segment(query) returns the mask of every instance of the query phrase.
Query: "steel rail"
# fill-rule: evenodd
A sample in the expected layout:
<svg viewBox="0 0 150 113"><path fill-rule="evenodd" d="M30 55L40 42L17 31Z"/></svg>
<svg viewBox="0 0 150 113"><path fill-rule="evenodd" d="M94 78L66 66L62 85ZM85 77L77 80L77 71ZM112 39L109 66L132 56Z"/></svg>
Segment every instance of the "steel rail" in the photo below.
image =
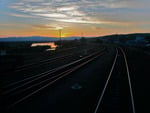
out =
<svg viewBox="0 0 150 113"><path fill-rule="evenodd" d="M98 113L99 108L100 110L100 105L102 102L102 100L106 91L107 88L111 77L112 75L112 73L114 69L116 62L116 61L118 57L118 48L116 54L114 61L113 60L113 65L112 66L108 77L105 84L99 99L96 107L94 113ZM124 51L122 48L119 48L123 54L123 58L125 62L125 64L127 75L129 87L131 100L132 112L135 113L136 113L135 110L135 106L134 102L133 93L131 82L129 70L128 64L125 52Z"/></svg>
<svg viewBox="0 0 150 113"><path fill-rule="evenodd" d="M130 90L131 101L132 105L132 109L133 113L137 113L135 111L135 107L133 93L132 86L130 76L128 64L126 55L123 49L121 48L120 48L123 54L126 66L127 73L128 77L128 81Z"/></svg>
<svg viewBox="0 0 150 113"><path fill-rule="evenodd" d="M12 88L13 86L18 85L18 88L22 86L22 85L24 81L26 85L27 82L31 83L29 82L32 81L35 79L36 80L46 76L55 72L62 69L75 64L79 62L88 58L89 57L93 56L93 55L97 53L93 53L93 54L87 56L79 59L79 60L74 61L70 63L64 65L57 68L55 68L51 70L44 72L40 74L35 75L24 79L13 83L7 85L2 88L4 92L2 93L5 93L4 89L11 88L10 91L6 91L8 92L13 91L11 90L15 89L17 88ZM102 52L106 49L104 49L100 52Z"/></svg>
<svg viewBox="0 0 150 113"><path fill-rule="evenodd" d="M33 67L37 67L41 65L50 63L58 60L61 59L68 57L70 57L74 55L72 54L68 54L70 55L66 55L54 58L43 60L36 62L28 64L21 66L17 67L15 71L16 72L17 72L29 69ZM38 65L36 65L37 63ZM39 64L39 63L40 63L41 64Z"/></svg>
<svg viewBox="0 0 150 113"><path fill-rule="evenodd" d="M32 67L37 67L44 64L47 64L59 60L59 59L63 59L63 58L70 57L74 55L73 53L72 54L68 54L69 55L59 56L60 57L50 58L51 59L41 60L37 62L31 63L30 64L23 65L16 68L15 72L23 71L23 70L26 70L32 68ZM94 49L94 48L88 50L91 50ZM39 64L39 63L43 63L43 64ZM36 64L38 64L37 66ZM31 67L31 66L33 66ZM30 67L29 67L30 66Z"/></svg>
<svg viewBox="0 0 150 113"><path fill-rule="evenodd" d="M37 62L35 62L33 63L31 63L20 66L17 68L22 67L28 65L32 65L33 64ZM73 48L69 48L71 49L78 48L76 47L71 47ZM68 48L66 49L64 50L66 50L70 49ZM39 53L43 55L43 51L42 53ZM41 60L39 61L45 61L43 60L45 59ZM48 60L50 59L46 59L44 60ZM59 51L58 49L57 52ZM53 59L52 57L51 59ZM47 54L47 53L46 52L46 54ZM29 55L30 55L30 54L29 53ZM32 55L32 54L31 53L31 55ZM38 54L37 53L37 55L38 55ZM61 57L61 56L60 55L60 57ZM54 59L55 59L55 58L54 57Z"/></svg>
<svg viewBox="0 0 150 113"><path fill-rule="evenodd" d="M115 66L118 54L118 50L116 48L116 54L114 59L113 64L112 66L109 74L106 82L103 89L99 99L95 110L94 113L97 113L100 105L102 101L103 97L107 87L112 74L113 70L114 70L114 66Z"/></svg>
<svg viewBox="0 0 150 113"><path fill-rule="evenodd" d="M62 75L55 78L55 79L51 81L37 89L33 91L27 95L16 101L7 108L11 108L21 102L25 100L33 95L37 93L43 89L44 89L57 81L63 78L73 72L80 68L88 63L92 61L98 57L102 55L102 53L100 54L97 53L95 56L91 57L86 61L85 61L80 64L79 64L76 66L72 68L67 70L68 71L63 72L59 75Z"/></svg>

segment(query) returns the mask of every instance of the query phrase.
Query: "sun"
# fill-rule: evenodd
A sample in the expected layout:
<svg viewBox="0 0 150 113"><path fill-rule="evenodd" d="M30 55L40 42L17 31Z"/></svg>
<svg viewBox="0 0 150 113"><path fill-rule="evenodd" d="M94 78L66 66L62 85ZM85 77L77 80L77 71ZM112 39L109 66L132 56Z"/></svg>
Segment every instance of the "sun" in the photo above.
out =
<svg viewBox="0 0 150 113"><path fill-rule="evenodd" d="M62 30L64 28L59 26L55 28L57 29L55 30Z"/></svg>
<svg viewBox="0 0 150 113"><path fill-rule="evenodd" d="M66 37L66 36L63 32L62 35L63 38Z"/></svg>
<svg viewBox="0 0 150 113"><path fill-rule="evenodd" d="M72 35L74 33L62 33L62 37L68 37Z"/></svg>

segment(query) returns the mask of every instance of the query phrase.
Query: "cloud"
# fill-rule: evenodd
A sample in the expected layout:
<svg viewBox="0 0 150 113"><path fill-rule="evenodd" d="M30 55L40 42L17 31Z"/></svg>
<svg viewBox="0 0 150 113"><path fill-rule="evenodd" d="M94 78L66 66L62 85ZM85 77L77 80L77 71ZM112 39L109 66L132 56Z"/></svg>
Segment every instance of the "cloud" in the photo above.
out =
<svg viewBox="0 0 150 113"><path fill-rule="evenodd" d="M146 2L146 0L142 0L145 1L145 2L143 2L139 0L17 0L17 1L11 4L10 8L12 8L18 12L18 14L14 14L11 16L26 17L24 18L28 17L27 15L23 15L22 13L26 13L31 16L39 17L43 17L43 19L46 19L54 21L73 23L82 23L95 24L108 23L108 21L117 21L121 22L131 20L131 17L136 20L137 19L133 17L133 14L137 13L136 9L140 7L141 8L143 9L145 4L147 7ZM126 16L125 19L123 15L128 15L126 14L130 14L130 16ZM135 15L139 15L141 14L137 14ZM137 18L141 18L140 16ZM109 20L112 19L114 20Z"/></svg>
<svg viewBox="0 0 150 113"><path fill-rule="evenodd" d="M64 22L73 23L78 23L91 24L100 24L104 22L98 21L87 20L83 18L84 19L80 18L79 19L77 18L70 18L68 19L56 19L56 21Z"/></svg>
<svg viewBox="0 0 150 113"><path fill-rule="evenodd" d="M100 31L100 32L104 32L109 34L111 32L119 32L120 30L128 32L132 32L133 28L146 29L147 31L150 29L149 25L150 21L150 16L149 14L150 10L149 3L150 5L150 0L1 0L0 6L1 18L0 23L8 23L6 24L1 24L2 27L0 29L7 32L7 28L13 34L18 34L21 32L15 32L21 30L25 33L29 34L32 30L34 35L36 34L41 34L56 35L55 31L58 27L62 27L64 32L73 32L77 33L83 31L88 35L95 34ZM2 34L7 34L6 32ZM15 24L8 24L13 23Z"/></svg>
<svg viewBox="0 0 150 113"><path fill-rule="evenodd" d="M64 25L58 24L44 24L46 25L38 24L34 24L29 26L35 29L46 30L57 30L66 28L69 27Z"/></svg>
<svg viewBox="0 0 150 113"><path fill-rule="evenodd" d="M34 28L39 29L47 29L56 30L56 27L48 25L30 25Z"/></svg>
<svg viewBox="0 0 150 113"><path fill-rule="evenodd" d="M13 26L17 24L15 24L0 24L0 26Z"/></svg>
<svg viewBox="0 0 150 113"><path fill-rule="evenodd" d="M12 23L8 23L6 24L5 22L4 24L0 24L0 26L11 28L31 28L32 26L33 25L24 24Z"/></svg>
<svg viewBox="0 0 150 113"><path fill-rule="evenodd" d="M22 14L11 13L10 15L13 16L17 17L21 17L26 18L33 17L33 16Z"/></svg>
<svg viewBox="0 0 150 113"><path fill-rule="evenodd" d="M75 6L65 6L63 7L58 7L57 10L58 12L67 11L72 11L77 9L79 7Z"/></svg>
<svg viewBox="0 0 150 113"><path fill-rule="evenodd" d="M66 18L67 16L68 15L57 13L50 13L48 14L33 14L35 15L48 17L55 18Z"/></svg>

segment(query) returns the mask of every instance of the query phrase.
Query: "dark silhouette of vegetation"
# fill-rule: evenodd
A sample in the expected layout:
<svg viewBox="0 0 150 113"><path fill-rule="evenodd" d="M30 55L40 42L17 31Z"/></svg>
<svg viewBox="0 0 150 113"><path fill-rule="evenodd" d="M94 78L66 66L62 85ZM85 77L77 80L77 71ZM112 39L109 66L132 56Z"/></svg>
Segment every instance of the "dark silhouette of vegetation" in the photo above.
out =
<svg viewBox="0 0 150 113"><path fill-rule="evenodd" d="M81 44L82 43L86 43L87 41L87 39L83 37L80 39Z"/></svg>

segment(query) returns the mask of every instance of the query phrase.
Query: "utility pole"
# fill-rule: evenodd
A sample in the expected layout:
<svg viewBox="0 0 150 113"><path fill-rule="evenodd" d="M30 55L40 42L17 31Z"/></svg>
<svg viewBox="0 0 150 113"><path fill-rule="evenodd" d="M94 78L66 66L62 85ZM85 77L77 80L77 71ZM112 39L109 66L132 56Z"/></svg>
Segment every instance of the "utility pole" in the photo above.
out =
<svg viewBox="0 0 150 113"><path fill-rule="evenodd" d="M62 39L61 41L62 35L61 37L62 33L62 31L63 30L59 29L59 33L60 43L60 47L62 44Z"/></svg>
<svg viewBox="0 0 150 113"><path fill-rule="evenodd" d="M83 36L83 32L81 32L81 38L85 37Z"/></svg>

